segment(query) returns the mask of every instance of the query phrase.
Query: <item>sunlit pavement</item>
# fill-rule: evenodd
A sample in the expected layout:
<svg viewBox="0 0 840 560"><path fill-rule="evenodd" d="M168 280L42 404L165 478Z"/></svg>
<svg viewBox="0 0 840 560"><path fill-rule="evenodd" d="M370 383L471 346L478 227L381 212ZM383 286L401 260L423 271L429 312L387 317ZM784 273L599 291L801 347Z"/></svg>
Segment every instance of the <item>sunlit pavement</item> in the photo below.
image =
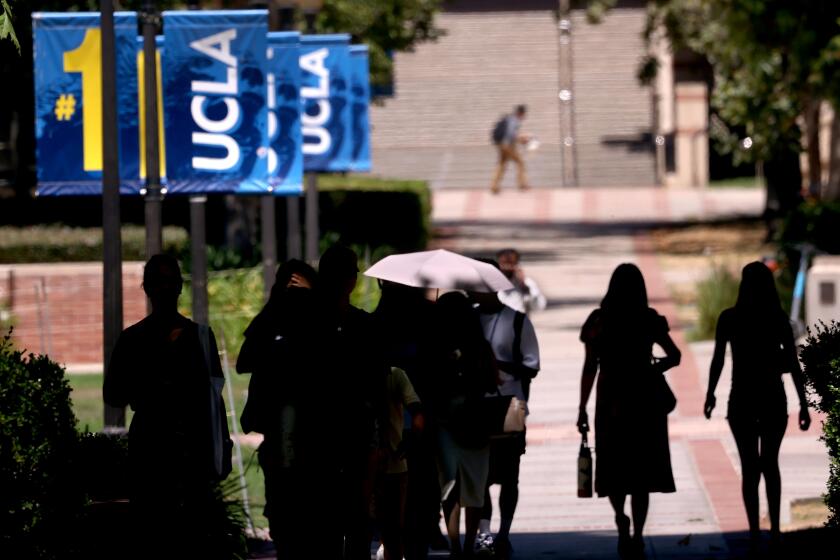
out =
<svg viewBox="0 0 840 560"><path fill-rule="evenodd" d="M739 462L724 416L729 382L728 365L717 391L718 406L710 422L702 418L701 411L712 347L709 343L686 344L663 273L644 230L650 224L760 215L764 202L763 190L753 189L670 190L652 189L537 189L523 193L511 190L494 196L487 190L436 190L433 195L433 219L439 234L437 245L470 254L487 256L506 246L519 248L527 274L535 278L549 299L549 309L534 316L542 353L542 370L532 389L528 450L522 461L520 501L512 539L516 558L616 558L616 537L611 509L607 500L576 498L576 459L580 439L574 427L584 346L578 341L579 328L590 311L599 304L613 269L622 262L636 262L646 277L651 304L670 319L675 340L683 352L683 364L667 375L680 403L670 418L671 450L677 493L653 495L646 529L648 558L724 558L740 555L746 523L740 495ZM781 452L783 490L782 523L788 519L790 500L822 495L828 474L828 460L817 422L804 434L791 422ZM790 382L788 393L795 420L796 400ZM594 397L590 403L590 417L594 409Z"/></svg>

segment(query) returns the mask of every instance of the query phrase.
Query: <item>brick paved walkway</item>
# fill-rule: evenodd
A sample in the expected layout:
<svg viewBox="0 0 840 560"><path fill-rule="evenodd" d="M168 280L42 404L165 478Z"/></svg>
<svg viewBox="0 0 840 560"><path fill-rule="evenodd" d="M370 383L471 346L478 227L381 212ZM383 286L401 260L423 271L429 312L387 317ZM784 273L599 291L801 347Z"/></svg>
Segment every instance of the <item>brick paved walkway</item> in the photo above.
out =
<svg viewBox="0 0 840 560"><path fill-rule="evenodd" d="M583 347L578 341L579 326L604 295L612 269L622 262L636 262L645 275L652 305L669 318L675 340L683 352L682 365L667 375L680 403L670 418L671 453L678 492L669 495L653 494L647 528L649 559L736 557L742 545L746 522L740 495L739 465L735 446L724 418L729 379L725 370L717 391L719 406L709 422L700 415L712 350L710 343L686 343L664 275L644 228L651 224L759 215L763 205L763 193L751 189L692 191L640 189L540 190L523 193L505 191L497 197L481 190L434 191L434 222L441 234L437 244L472 255L488 255L505 246L516 246L522 253L527 273L536 279L549 299L549 308L534 317L542 352L542 370L533 387L529 425L529 447L522 464L520 504L514 525L513 543L519 558L615 558L615 530L608 501L600 499L581 500L576 497L576 457L579 440L575 425ZM819 437L819 421L805 434L791 423L781 453L783 485L783 522L789 518L789 504L792 499L819 496L824 491L829 461ZM788 394L795 412L795 394L788 380Z"/></svg>

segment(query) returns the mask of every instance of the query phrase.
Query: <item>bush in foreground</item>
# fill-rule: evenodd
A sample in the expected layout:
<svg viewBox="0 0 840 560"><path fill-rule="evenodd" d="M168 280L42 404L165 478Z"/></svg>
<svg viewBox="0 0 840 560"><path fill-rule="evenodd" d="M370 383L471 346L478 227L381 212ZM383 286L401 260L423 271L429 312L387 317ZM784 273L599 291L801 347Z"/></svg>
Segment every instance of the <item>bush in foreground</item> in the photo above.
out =
<svg viewBox="0 0 840 560"><path fill-rule="evenodd" d="M833 322L829 325L821 323L813 330L809 329L805 345L801 347L800 358L804 366L804 372L810 388L817 396L812 403L816 409L826 414L826 419L823 426L823 437L830 455L830 473L825 501L830 511L830 518L828 524L836 529L840 529L840 324Z"/></svg>

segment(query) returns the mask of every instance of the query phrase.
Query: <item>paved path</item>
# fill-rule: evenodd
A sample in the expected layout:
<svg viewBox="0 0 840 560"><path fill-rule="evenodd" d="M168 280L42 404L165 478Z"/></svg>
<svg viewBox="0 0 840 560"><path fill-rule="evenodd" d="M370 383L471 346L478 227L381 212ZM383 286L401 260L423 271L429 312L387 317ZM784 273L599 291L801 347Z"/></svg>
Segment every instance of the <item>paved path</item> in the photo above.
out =
<svg viewBox="0 0 840 560"><path fill-rule="evenodd" d="M534 316L542 352L542 371L533 385L528 450L522 464L520 504L514 525L516 558L615 558L616 537L609 503L601 499L584 500L576 498L576 458L579 439L575 425L583 347L578 341L579 326L605 293L611 271L622 262L635 262L645 274L652 305L670 319L675 340L683 352L683 364L667 375L680 403L670 418L671 448L677 493L653 495L647 529L649 558L726 558L738 555L746 525L740 494L739 464L734 444L724 419L729 379L726 370L718 388L719 406L710 422L700 416L711 350L709 343L687 344L676 318L665 276L645 230L649 224L759 215L763 206L763 193L752 189L677 191L657 189L540 190L523 193L508 190L497 196L479 190L435 190L433 221L439 232L438 245L473 255L490 255L502 247L513 246L521 250L527 273L536 279L549 299L549 309ZM822 495L828 473L828 457L819 437L819 421L805 434L790 424L781 452L783 487L783 518L789 516L789 500ZM790 385L788 393L795 414L796 396Z"/></svg>

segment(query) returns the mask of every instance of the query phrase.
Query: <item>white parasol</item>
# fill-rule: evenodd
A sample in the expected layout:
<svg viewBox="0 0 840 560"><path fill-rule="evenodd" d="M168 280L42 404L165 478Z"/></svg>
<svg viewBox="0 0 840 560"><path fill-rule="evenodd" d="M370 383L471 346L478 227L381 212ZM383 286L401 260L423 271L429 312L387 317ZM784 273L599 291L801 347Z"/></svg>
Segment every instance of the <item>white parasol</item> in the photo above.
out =
<svg viewBox="0 0 840 560"><path fill-rule="evenodd" d="M367 276L415 287L445 289L455 289L478 292L496 292L513 288L509 280L493 265L445 250L437 250L391 255L379 261L364 273Z"/></svg>

